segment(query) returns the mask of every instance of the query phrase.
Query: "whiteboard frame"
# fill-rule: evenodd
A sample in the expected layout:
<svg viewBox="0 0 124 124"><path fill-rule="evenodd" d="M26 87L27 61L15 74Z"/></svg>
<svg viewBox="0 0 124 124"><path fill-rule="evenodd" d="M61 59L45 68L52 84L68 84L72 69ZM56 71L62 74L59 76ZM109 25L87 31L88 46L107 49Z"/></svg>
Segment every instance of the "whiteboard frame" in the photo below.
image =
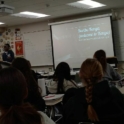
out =
<svg viewBox="0 0 124 124"><path fill-rule="evenodd" d="M99 18L108 17L112 16L112 13L108 13L108 14L101 15L88 17L84 18L82 18L71 20L66 21L56 22L50 23L48 24L49 26L62 24L67 23L77 22L82 21L94 19Z"/></svg>
<svg viewBox="0 0 124 124"><path fill-rule="evenodd" d="M55 64L53 63L53 54L52 54L52 64L47 64L45 65L45 64L42 64L40 65L38 64L38 65L31 65L31 67L50 67L50 66L53 66ZM23 49L24 49L24 53L22 57L24 58L27 59L25 56L25 51L27 50L25 49L24 34L28 34L28 33L23 33L22 36L23 37L23 46L24 48ZM51 39L51 32L50 32L50 29L47 29L47 30L41 30L40 32L42 32L42 31L49 31L50 32L50 39ZM51 41L51 48L52 48L52 41ZM30 33L34 33L34 32L30 32ZM53 53L53 52L52 53ZM30 61L30 60L29 61Z"/></svg>

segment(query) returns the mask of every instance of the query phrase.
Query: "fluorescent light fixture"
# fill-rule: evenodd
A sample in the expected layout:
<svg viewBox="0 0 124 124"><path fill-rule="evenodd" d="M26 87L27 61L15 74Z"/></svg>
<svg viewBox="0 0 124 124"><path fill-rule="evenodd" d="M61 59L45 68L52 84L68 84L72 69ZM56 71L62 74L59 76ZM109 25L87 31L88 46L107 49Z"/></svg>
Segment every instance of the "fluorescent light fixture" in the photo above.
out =
<svg viewBox="0 0 124 124"><path fill-rule="evenodd" d="M75 7L86 9L96 8L106 6L106 5L92 0L81 0L79 1L67 4L68 5Z"/></svg>
<svg viewBox="0 0 124 124"><path fill-rule="evenodd" d="M89 5L91 9L92 8L96 8L106 6L106 5L95 1L89 0L81 0L83 1L78 1L78 3L85 4L85 5Z"/></svg>
<svg viewBox="0 0 124 124"><path fill-rule="evenodd" d="M12 14L12 16L15 16L29 18L40 18L50 16L45 14L32 12L26 11L25 12L15 13L17 14Z"/></svg>
<svg viewBox="0 0 124 124"><path fill-rule="evenodd" d="M1 25L6 23L0 22L0 26Z"/></svg>

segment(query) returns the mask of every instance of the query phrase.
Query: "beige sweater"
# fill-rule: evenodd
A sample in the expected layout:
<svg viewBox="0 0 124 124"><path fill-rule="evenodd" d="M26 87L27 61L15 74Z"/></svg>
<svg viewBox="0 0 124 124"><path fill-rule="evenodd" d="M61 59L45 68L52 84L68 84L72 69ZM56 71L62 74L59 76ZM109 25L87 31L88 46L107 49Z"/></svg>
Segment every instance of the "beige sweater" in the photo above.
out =
<svg viewBox="0 0 124 124"><path fill-rule="evenodd" d="M51 80L45 84L47 85L48 88L48 90L50 93L57 93L57 84L59 82ZM78 87L77 84L73 80L74 84L71 82L65 79L64 79L64 83L63 84L64 87L63 88L64 88L64 91L67 91L68 89L70 89L70 88L77 88ZM75 84L75 85L74 84ZM76 85L76 86L75 86ZM76 86L77 86L77 87Z"/></svg>

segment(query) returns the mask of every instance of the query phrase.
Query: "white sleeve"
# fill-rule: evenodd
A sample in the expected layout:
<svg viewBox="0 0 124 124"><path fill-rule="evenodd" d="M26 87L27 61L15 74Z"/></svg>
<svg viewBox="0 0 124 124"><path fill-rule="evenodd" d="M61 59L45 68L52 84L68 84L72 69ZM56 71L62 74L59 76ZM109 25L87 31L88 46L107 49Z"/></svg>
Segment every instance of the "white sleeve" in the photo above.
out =
<svg viewBox="0 0 124 124"><path fill-rule="evenodd" d="M37 112L40 113L42 115L43 121L42 119L43 124L55 124L55 122L49 118L46 114L42 112Z"/></svg>

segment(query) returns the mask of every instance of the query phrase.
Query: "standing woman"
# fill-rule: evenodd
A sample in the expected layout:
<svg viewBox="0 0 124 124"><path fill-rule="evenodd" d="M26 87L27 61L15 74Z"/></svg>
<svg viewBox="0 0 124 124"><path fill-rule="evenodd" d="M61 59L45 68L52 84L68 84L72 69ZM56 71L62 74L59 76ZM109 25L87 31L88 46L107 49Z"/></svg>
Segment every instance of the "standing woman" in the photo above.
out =
<svg viewBox="0 0 124 124"><path fill-rule="evenodd" d="M48 118L45 114L41 112L37 112L29 103L25 103L23 102L26 97L27 97L28 93L27 84L25 79L23 75L20 71L16 69L11 67L12 68L7 68L0 70L0 113L0 124L55 124L52 120Z"/></svg>
<svg viewBox="0 0 124 124"><path fill-rule="evenodd" d="M70 70L70 68L68 64L64 62L60 62L62 63L59 63L55 70L55 72L53 76L53 80L51 80L51 81L47 83L48 91L51 93L56 93L60 94L61 93L65 93L68 89L73 88L78 88L78 87L75 82L71 79Z"/></svg>
<svg viewBox="0 0 124 124"><path fill-rule="evenodd" d="M94 58L95 58L101 63L103 71L104 72L103 79L110 80L114 81L122 79L121 78L121 77L114 68L109 65L106 60L106 54L104 50L99 50L94 53Z"/></svg>
<svg viewBox="0 0 124 124"><path fill-rule="evenodd" d="M12 62L12 66L16 68L21 71L25 78L27 83L28 89L28 95L26 99L25 98L25 102L28 102L32 105L39 111L44 111L45 109L45 102L42 98L40 91L41 90L38 86L38 84L33 77L29 63L26 59L22 58L17 58Z"/></svg>

